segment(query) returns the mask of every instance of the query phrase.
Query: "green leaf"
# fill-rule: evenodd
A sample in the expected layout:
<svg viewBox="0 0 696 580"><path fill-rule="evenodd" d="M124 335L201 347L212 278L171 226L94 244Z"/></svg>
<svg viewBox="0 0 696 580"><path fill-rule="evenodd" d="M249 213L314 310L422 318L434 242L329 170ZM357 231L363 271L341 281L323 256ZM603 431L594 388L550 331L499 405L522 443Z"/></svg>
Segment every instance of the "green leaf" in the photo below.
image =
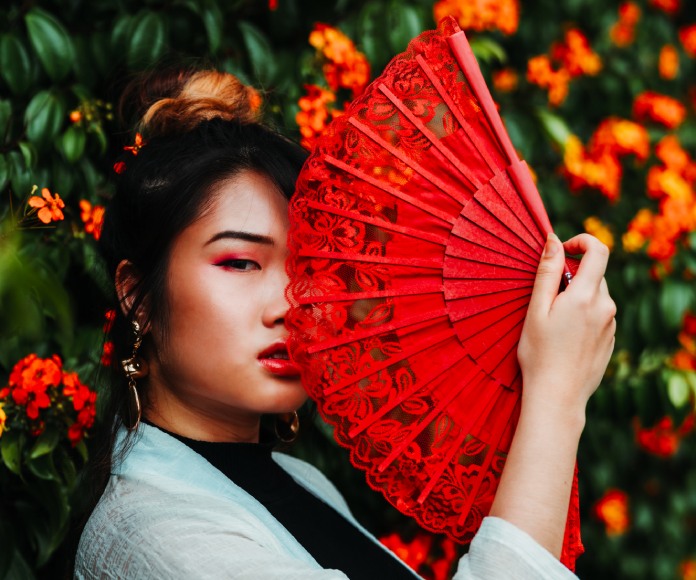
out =
<svg viewBox="0 0 696 580"><path fill-rule="evenodd" d="M660 306L663 318L667 324L669 328L678 329L681 325L685 312L691 307L694 296L694 290L692 284L680 281L666 279L660 294Z"/></svg>
<svg viewBox="0 0 696 580"><path fill-rule="evenodd" d="M60 434L57 428L53 427L50 427L45 429L43 433L38 437L36 442L29 453L29 459L35 459L44 455L49 454L54 450L60 439Z"/></svg>
<svg viewBox="0 0 696 580"><path fill-rule="evenodd" d="M276 71L275 60L271 46L267 38L261 31L251 24L241 20L238 24L245 45L247 49L249 59L253 72L264 86L271 84Z"/></svg>
<svg viewBox="0 0 696 580"><path fill-rule="evenodd" d="M7 34L0 37L0 74L14 94L20 95L26 93L31 84L31 62L27 51L21 41L15 35Z"/></svg>
<svg viewBox="0 0 696 580"><path fill-rule="evenodd" d="M9 169L7 161L4 155L0 154L0 191L3 190L9 180Z"/></svg>
<svg viewBox="0 0 696 580"><path fill-rule="evenodd" d="M689 400L690 391L691 391L689 384L683 374L679 372L672 372L667 383L667 391L670 402L677 408L684 406Z"/></svg>
<svg viewBox="0 0 696 580"><path fill-rule="evenodd" d="M74 125L72 125L64 132L59 141L59 148L62 153L68 162L73 163L80 159L84 151L86 142L86 134L82 128Z"/></svg>
<svg viewBox="0 0 696 580"><path fill-rule="evenodd" d="M219 50L222 40L223 29L224 21L223 16L216 2L211 2L201 10L201 17L207 33L210 53L215 54Z"/></svg>
<svg viewBox="0 0 696 580"><path fill-rule="evenodd" d="M45 90L39 92L32 98L27 107L25 114L25 122L27 129L27 136L30 141L40 145L44 145L57 137L61 128L65 121L66 109L62 100L52 92Z"/></svg>
<svg viewBox="0 0 696 580"><path fill-rule="evenodd" d="M12 108L10 100L0 100L0 143L3 142L8 131L10 123L12 112Z"/></svg>
<svg viewBox="0 0 696 580"><path fill-rule="evenodd" d="M162 56L166 47L165 43L166 39L166 29L165 22L159 14L149 11L144 11L136 19L132 27L132 31L127 53L127 64L129 68L134 69L149 65L153 63Z"/></svg>
<svg viewBox="0 0 696 580"><path fill-rule="evenodd" d="M0 454L6 467L12 472L18 475L21 475L22 450L23 444L23 438L15 435L11 432L6 432L0 439Z"/></svg>
<svg viewBox="0 0 696 580"><path fill-rule="evenodd" d="M74 49L68 32L58 20L48 12L38 8L33 8L24 16L30 41L44 69L52 80L59 81L66 77L73 65L74 55Z"/></svg>
<svg viewBox="0 0 696 580"><path fill-rule="evenodd" d="M35 147L30 143L25 141L21 141L17 144L24 160L25 166L28 170L36 166L37 154Z"/></svg>
<svg viewBox="0 0 696 580"><path fill-rule="evenodd" d="M388 38L390 47L395 54L404 51L410 40L416 36L424 29L418 11L411 6L404 5L400 2L392 2L390 9L386 11Z"/></svg>
<svg viewBox="0 0 696 580"><path fill-rule="evenodd" d="M563 118L553 113L547 109L539 108L534 112L540 122L545 133L551 140L555 144L561 149L563 149L568 139L573 134Z"/></svg>
<svg viewBox="0 0 696 580"><path fill-rule="evenodd" d="M496 62L503 64L507 61L507 55L504 48L499 43L488 37L480 36L470 40L470 45L473 52L479 62L489 64Z"/></svg>

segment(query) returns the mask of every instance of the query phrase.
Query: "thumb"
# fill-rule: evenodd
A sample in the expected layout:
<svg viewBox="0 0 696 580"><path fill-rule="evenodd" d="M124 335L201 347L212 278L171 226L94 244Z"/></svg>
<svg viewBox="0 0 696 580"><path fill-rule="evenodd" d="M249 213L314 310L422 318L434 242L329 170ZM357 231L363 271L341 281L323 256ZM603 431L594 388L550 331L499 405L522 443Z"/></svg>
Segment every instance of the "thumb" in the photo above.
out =
<svg viewBox="0 0 696 580"><path fill-rule="evenodd" d="M559 239L553 232L548 235L538 268L532 294L529 305L529 310L531 310L547 313L551 308L552 303L558 295L565 264L565 256L563 246Z"/></svg>

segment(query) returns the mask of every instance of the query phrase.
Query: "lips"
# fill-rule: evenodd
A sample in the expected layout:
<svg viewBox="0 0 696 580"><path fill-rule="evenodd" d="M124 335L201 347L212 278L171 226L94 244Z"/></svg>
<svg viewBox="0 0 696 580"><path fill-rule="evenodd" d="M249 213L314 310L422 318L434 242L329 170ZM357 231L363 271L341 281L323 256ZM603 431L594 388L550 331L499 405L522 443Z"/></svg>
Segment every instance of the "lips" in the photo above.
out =
<svg viewBox="0 0 696 580"><path fill-rule="evenodd" d="M280 341L273 344L259 354L258 361L265 370L278 377L299 378L300 374L300 368L290 360L287 348L284 341Z"/></svg>

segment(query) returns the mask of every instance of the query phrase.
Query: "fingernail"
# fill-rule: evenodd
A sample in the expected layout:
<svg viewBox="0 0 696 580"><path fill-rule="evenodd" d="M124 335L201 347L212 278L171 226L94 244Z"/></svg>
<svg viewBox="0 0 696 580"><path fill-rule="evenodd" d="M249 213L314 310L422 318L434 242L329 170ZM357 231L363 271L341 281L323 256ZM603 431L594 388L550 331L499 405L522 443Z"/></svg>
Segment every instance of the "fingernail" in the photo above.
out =
<svg viewBox="0 0 696 580"><path fill-rule="evenodd" d="M558 253L560 245L560 239L553 233L549 233L547 237L547 241L545 246L544 251L543 257L552 257Z"/></svg>

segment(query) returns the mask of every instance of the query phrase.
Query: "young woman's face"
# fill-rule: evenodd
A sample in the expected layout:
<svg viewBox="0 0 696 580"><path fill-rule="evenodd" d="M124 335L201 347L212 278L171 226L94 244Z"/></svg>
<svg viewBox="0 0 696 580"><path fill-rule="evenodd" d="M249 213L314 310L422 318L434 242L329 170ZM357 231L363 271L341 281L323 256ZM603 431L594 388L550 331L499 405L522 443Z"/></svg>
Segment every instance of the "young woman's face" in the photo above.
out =
<svg viewBox="0 0 696 580"><path fill-rule="evenodd" d="M285 266L288 222L287 201L267 177L253 171L245 171L217 187L212 207L177 237L171 251L167 284L168 308L168 335L165 341L153 330L154 350L150 376L151 405L148 416L157 423L180 434L206 440L253 440L261 414L293 411L302 404L306 396L299 379L299 369L286 358L284 318L288 307L284 292L288 281Z"/></svg>

